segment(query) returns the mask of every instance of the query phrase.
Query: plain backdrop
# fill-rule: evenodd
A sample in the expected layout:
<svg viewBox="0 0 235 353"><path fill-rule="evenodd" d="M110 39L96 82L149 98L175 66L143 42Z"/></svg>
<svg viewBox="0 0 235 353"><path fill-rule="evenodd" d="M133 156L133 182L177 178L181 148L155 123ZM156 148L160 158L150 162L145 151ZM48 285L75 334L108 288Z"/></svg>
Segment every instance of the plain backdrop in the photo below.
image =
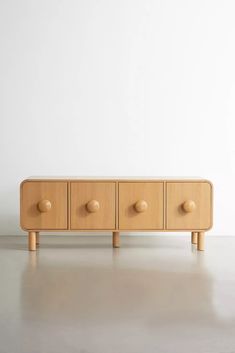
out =
<svg viewBox="0 0 235 353"><path fill-rule="evenodd" d="M0 0L0 7L0 176L0 235L24 234L19 227L19 183L29 175L96 175L201 176L214 182L214 227L208 234L221 235L234 235L235 159L235 2L227 0L140 0L20 0Z"/></svg>

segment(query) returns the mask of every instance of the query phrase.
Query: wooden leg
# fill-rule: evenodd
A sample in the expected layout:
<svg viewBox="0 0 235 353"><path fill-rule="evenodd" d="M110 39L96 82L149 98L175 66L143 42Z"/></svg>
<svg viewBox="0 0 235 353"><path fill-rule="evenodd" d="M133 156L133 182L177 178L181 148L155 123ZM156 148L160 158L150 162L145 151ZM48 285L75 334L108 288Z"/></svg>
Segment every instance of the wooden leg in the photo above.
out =
<svg viewBox="0 0 235 353"><path fill-rule="evenodd" d="M35 251L36 249L36 232L29 232L28 235L28 249L31 251Z"/></svg>
<svg viewBox="0 0 235 353"><path fill-rule="evenodd" d="M119 232L113 232L113 248L119 248L120 246L120 237Z"/></svg>
<svg viewBox="0 0 235 353"><path fill-rule="evenodd" d="M202 251L205 249L204 243L205 237L205 232L198 232L198 237L197 250Z"/></svg>
<svg viewBox="0 0 235 353"><path fill-rule="evenodd" d="M39 246L40 242L40 239L39 232L36 232L36 246Z"/></svg>
<svg viewBox="0 0 235 353"><path fill-rule="evenodd" d="M198 237L198 233L196 232L192 232L191 235L191 243L193 244L197 244Z"/></svg>

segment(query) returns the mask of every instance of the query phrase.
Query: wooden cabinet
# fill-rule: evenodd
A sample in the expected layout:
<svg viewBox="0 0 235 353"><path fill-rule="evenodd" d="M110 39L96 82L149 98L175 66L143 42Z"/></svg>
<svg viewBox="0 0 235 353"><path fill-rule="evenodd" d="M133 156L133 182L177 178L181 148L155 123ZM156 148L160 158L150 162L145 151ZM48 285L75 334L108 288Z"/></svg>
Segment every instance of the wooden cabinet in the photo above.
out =
<svg viewBox="0 0 235 353"><path fill-rule="evenodd" d="M197 244L199 250L204 250L204 237L205 231L210 229L212 225L213 197L212 184L207 180L190 178L186 179L136 178L40 178L29 178L21 183L21 227L29 232L29 250L36 250L36 242L39 242L39 231L58 231L62 230L71 231L113 231L113 246L118 247L120 242L119 231L159 231L163 232L172 231L190 231L192 244Z"/></svg>
<svg viewBox="0 0 235 353"><path fill-rule="evenodd" d="M163 183L159 182L153 182L155 183L147 182L132 182L124 183L120 182L118 196L119 194L119 229L136 230L162 230L164 226L163 225Z"/></svg>
<svg viewBox="0 0 235 353"><path fill-rule="evenodd" d="M76 230L106 230L106 229L110 230L115 229L115 183L103 182L72 182L70 191L71 203L70 213L71 221L71 229Z"/></svg>

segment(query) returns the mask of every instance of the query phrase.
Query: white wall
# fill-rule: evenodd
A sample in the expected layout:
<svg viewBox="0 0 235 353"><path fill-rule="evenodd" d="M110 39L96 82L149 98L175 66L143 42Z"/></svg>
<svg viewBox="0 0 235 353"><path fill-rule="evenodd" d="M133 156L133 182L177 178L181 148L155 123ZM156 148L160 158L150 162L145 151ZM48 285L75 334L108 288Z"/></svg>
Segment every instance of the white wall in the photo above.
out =
<svg viewBox="0 0 235 353"><path fill-rule="evenodd" d="M1 0L0 5L0 127L0 159L1 171L0 194L0 234L22 234L19 228L19 182L29 175L180 175L190 176L200 175L213 181L215 188L215 219L212 234L234 234L235 160L235 26L235 1L187 0L182 1L168 0L97 0L27 0Z"/></svg>

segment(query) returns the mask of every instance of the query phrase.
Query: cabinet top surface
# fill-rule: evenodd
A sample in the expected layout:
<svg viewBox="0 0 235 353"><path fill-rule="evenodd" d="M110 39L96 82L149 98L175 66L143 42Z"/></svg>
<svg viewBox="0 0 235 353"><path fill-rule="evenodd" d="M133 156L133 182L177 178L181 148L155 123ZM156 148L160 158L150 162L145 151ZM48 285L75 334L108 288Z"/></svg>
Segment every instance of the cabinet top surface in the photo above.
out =
<svg viewBox="0 0 235 353"><path fill-rule="evenodd" d="M199 177L171 176L31 176L25 179L26 180L31 181L48 180L79 180L86 181L84 180L97 181L95 180L102 181L110 180L117 181L149 181L164 180L177 181L184 180L191 181L198 180L202 181L206 179Z"/></svg>

